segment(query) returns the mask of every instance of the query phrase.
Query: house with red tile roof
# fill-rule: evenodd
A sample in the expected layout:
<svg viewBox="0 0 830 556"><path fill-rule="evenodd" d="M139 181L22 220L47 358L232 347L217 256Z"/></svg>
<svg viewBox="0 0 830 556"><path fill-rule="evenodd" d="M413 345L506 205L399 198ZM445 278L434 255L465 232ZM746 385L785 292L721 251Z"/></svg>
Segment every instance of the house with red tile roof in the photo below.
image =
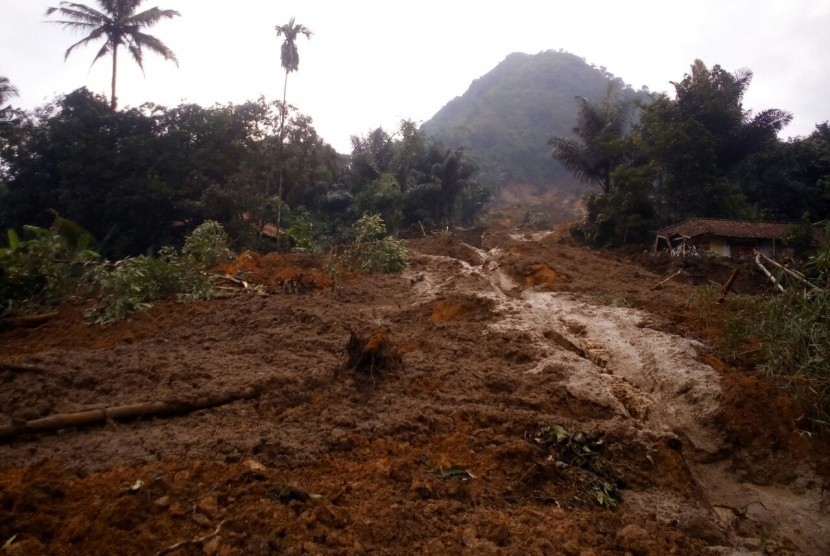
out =
<svg viewBox="0 0 830 556"><path fill-rule="evenodd" d="M654 247L654 252L661 248L672 250L679 248L694 248L699 251L708 252L722 256L740 259L750 257L754 248L770 257L780 256L787 227L791 224L779 222L762 222L701 218L693 218L657 231Z"/></svg>

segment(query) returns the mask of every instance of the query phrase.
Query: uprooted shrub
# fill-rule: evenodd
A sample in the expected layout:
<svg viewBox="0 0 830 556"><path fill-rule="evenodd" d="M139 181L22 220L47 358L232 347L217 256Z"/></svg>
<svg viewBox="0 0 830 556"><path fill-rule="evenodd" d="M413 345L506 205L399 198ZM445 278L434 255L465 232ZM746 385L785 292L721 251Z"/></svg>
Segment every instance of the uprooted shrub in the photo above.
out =
<svg viewBox="0 0 830 556"><path fill-rule="evenodd" d="M615 508L621 500L619 489L620 484L607 457L607 447L601 436L580 432L574 433L557 424L542 426L533 436L533 440L546 456L546 460L553 460L557 466L578 468L588 472L592 476L585 486L586 492L601 506L611 509Z"/></svg>
<svg viewBox="0 0 830 556"><path fill-rule="evenodd" d="M350 329L350 336L345 349L348 358L345 364L345 369L369 374L373 376L375 371L390 371L400 369L402 365L402 353L392 344L386 331L377 331L367 334L363 334Z"/></svg>

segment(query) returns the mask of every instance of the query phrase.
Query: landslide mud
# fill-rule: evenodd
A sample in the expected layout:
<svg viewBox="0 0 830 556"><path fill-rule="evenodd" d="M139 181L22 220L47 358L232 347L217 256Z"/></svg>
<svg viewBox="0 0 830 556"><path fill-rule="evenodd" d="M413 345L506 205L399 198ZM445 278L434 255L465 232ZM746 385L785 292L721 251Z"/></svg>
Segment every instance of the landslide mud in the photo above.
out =
<svg viewBox="0 0 830 556"><path fill-rule="evenodd" d="M166 302L109 328L84 325L78 308L64 307L59 318L35 330L14 330L0 334L0 361L18 366L0 369L0 426L60 413L139 402L189 400L257 387L259 397L175 417L151 418L21 437L0 445L0 544L8 554L151 554L190 539L172 554L677 554L724 553L823 554L830 551L823 443L793 430L794 409L776 390L713 356L688 309L689 287L675 282L653 291L662 277L621 260L574 246L554 234L489 234L477 245L442 237L412 241L410 268L401 276L347 276L332 283L315 259L251 257L224 270L268 285L270 295L252 293L195 305ZM603 456L618 482L620 497L613 510L599 505L596 474L552 460L537 442L539 430L553 425L603 441ZM351 333L382 336L401 364L364 372L347 367Z"/></svg>

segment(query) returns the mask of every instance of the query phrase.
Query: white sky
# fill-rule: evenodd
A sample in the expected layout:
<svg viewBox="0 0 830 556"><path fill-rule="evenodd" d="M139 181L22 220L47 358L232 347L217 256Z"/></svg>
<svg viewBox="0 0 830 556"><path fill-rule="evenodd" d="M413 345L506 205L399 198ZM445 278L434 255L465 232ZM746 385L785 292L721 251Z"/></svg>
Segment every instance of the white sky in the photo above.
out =
<svg viewBox="0 0 830 556"><path fill-rule="evenodd" d="M146 77L126 55L119 57L119 107L136 106L146 101L173 107L183 101L203 104L282 98L283 75L274 25L286 23L292 15L315 33L310 40L299 38L300 68L288 81L288 101L313 118L317 132L340 152L350 152L349 136L362 134L380 125L392 132L400 119L427 120L451 99L464 93L472 80L489 71L513 51L533 53L562 48L608 70L636 88L646 84L652 91L671 91L670 81L680 80L696 57L731 71L747 66L756 75L743 102L746 109L780 108L793 112L795 119L782 136L808 135L816 124L830 119L830 0L541 0L351 0L147 0L142 6L179 10L181 17L162 22L149 31L176 52L181 67L148 53L145 57ZM100 45L77 50L64 62L64 50L82 37L46 21L45 10L59 2L48 0L0 0L0 75L7 76L22 94L12 104L29 109L83 86L109 97L111 61L108 57L89 67Z"/></svg>

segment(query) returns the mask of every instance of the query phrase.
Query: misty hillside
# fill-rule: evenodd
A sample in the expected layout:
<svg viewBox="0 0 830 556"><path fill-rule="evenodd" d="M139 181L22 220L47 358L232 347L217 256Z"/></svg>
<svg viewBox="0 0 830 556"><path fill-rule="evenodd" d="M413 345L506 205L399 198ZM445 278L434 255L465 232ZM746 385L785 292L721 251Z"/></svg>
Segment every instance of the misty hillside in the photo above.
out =
<svg viewBox="0 0 830 556"><path fill-rule="evenodd" d="M546 51L536 54L512 53L487 74L473 81L465 94L452 100L421 127L422 131L446 144L463 146L480 166L479 180L483 183L498 186L515 183L564 186L573 182L569 174L551 157L547 143L551 136L570 136L576 121L576 96L583 96L591 100L598 100L606 94L610 80L631 95L638 94L603 68L594 67L578 56L562 51Z"/></svg>

